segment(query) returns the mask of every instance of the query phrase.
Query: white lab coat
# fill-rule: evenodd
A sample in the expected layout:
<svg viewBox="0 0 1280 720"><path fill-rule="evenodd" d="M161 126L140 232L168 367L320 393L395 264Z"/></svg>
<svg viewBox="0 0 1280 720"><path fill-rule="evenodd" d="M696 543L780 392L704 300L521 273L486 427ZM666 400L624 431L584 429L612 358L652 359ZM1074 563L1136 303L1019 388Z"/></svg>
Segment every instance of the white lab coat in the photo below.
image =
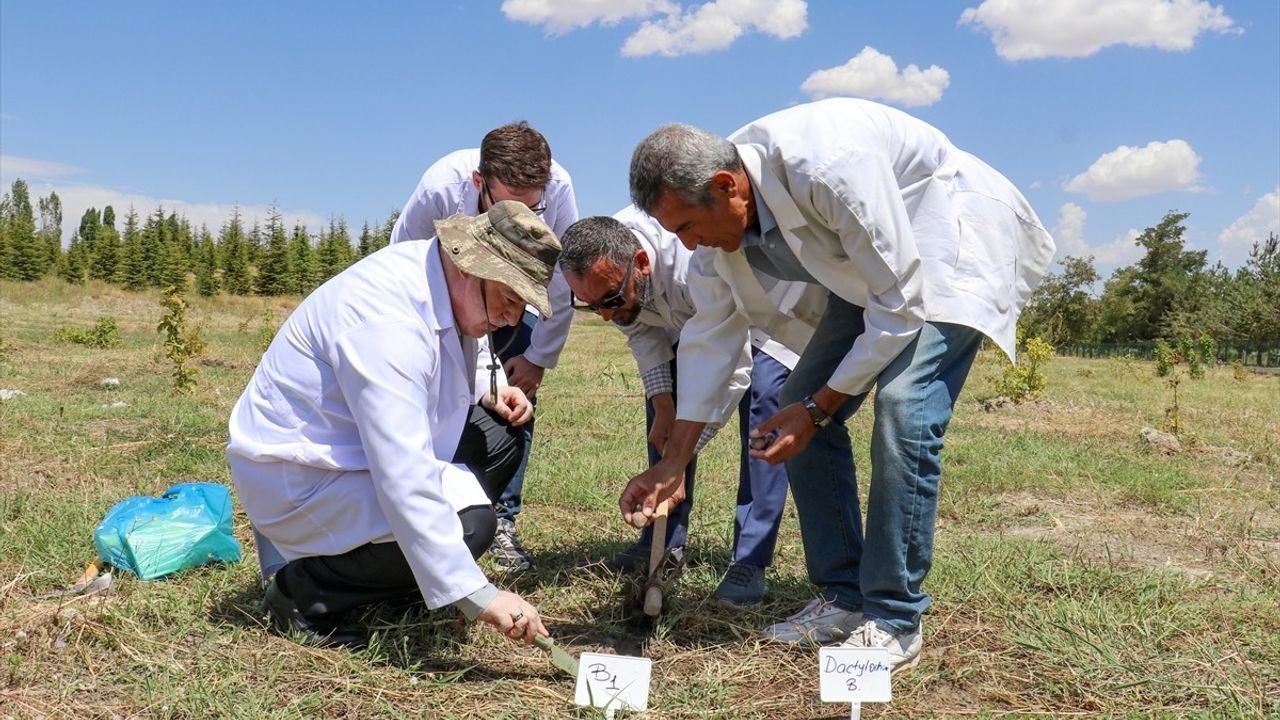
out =
<svg viewBox="0 0 1280 720"><path fill-rule="evenodd" d="M479 213L480 192L472 181L472 173L479 167L480 149L474 148L452 152L431 165L424 173L417 187L406 203L392 231L390 243L435 237L435 220L458 214L474 216ZM553 317L540 319L533 329L529 346L524 355L527 360L543 368L554 368L568 336L572 319L571 293L560 271L556 268L548 290ZM567 171L553 160L550 179L545 190L544 201L547 207L542 217L558 238L579 218L571 179ZM536 309L529 305L528 310L535 313Z"/></svg>
<svg viewBox="0 0 1280 720"><path fill-rule="evenodd" d="M881 370L909 344L925 321L961 324L981 331L1013 358L1017 317L1053 257L1054 243L1023 196L1007 179L975 157L953 146L940 131L898 110L867 101L839 98L796 106L762 118L731 134L757 196L769 207L784 238L805 270L832 293L864 309L866 328L829 380L831 388L853 396L870 390ZM752 324L799 353L820 314L811 306L788 318L749 287L755 274L743 254L698 248L690 267L689 282L698 311L682 331L679 365L679 418L708 422L717 416L725 401L725 382L738 368L737 348Z"/></svg>
<svg viewBox="0 0 1280 720"><path fill-rule="evenodd" d="M485 587L488 582L464 543L457 509L490 502L468 468L451 463L472 405L488 390L486 357L477 356L475 340L459 338L435 240L393 244L357 262L310 294L286 321L264 355L230 416L228 454L238 496L255 527L272 541L288 561L306 556L339 554L368 543L397 541L402 549L429 608L442 607Z"/></svg>
<svg viewBox="0 0 1280 720"><path fill-rule="evenodd" d="M680 332L696 311L687 283L688 267L693 253L681 244L677 236L663 229L658 221L632 204L612 216L632 231L649 258L652 269L649 280L654 310L642 309L634 323L621 327L641 374L674 358L672 347L679 338ZM820 286L806 283L783 281L767 276L756 276L750 281L758 292L766 296L782 314L788 314L797 303L824 305L828 292ZM794 368L799 355L756 328L750 328L750 346L759 349L789 369ZM749 360L745 372L736 373L732 385L735 399L749 385ZM750 359L750 350L744 347L743 351Z"/></svg>

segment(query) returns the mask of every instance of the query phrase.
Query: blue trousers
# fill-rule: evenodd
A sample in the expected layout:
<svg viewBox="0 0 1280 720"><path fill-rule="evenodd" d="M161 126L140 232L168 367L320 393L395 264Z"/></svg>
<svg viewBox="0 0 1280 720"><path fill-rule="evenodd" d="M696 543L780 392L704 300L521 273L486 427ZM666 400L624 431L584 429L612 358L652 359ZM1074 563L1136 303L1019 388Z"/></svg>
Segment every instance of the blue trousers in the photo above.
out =
<svg viewBox="0 0 1280 720"><path fill-rule="evenodd" d="M522 490L532 445L534 428L536 417L536 416L520 427L524 433L524 446L523 457L512 479L495 503L495 510L498 517L513 520L522 510ZM532 330L538 319L536 315L526 310L520 323L500 328L492 332L493 349L497 354L502 364L511 358L524 354L530 343ZM536 409L537 400L536 395L530 398Z"/></svg>
<svg viewBox="0 0 1280 720"><path fill-rule="evenodd" d="M772 466L761 460L751 458L748 453L749 431L777 412L780 391L790 372L786 367L768 355L756 349L753 353L751 384L739 404L740 464L732 561L761 566L770 566L776 545L778 530L787 495L787 471L782 465ZM687 500L672 510L668 523L667 547L686 545L689 516L691 512L697 457L686 467L685 477ZM650 467L662 458L654 446L648 445ZM643 532L640 543L649 546L652 541L652 525ZM651 427L653 420L652 402L646 401L647 430ZM672 372L674 377L676 363L672 361Z"/></svg>
<svg viewBox="0 0 1280 720"><path fill-rule="evenodd" d="M846 609L861 609L865 616L894 633L915 629L932 598L920 588L931 566L944 432L983 337L978 330L955 324L927 323L914 340L880 373L876 385L871 451L872 469L865 536L862 525L852 447L844 422L861 406L867 394L851 397L836 412L831 423L818 431L806 448L787 463L792 490L798 512L809 577L825 598ZM865 328L862 309L833 295L811 342L781 392L782 405L796 402L823 386Z"/></svg>

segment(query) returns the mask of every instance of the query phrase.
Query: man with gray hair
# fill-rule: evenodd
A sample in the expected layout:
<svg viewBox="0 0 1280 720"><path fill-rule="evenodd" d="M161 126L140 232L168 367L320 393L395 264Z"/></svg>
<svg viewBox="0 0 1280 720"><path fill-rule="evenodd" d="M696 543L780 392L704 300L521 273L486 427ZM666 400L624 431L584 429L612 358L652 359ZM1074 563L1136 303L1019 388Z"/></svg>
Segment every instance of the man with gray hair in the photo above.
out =
<svg viewBox="0 0 1280 720"><path fill-rule="evenodd" d="M1053 255L1054 243L1021 193L1004 176L954 145L938 130L900 111L864 100L831 99L789 108L753 122L725 139L688 125L665 125L640 142L633 155L630 174L631 199L693 249L688 281L698 311L685 325L680 341L677 421L661 462L632 480L619 500L623 518L650 517L658 500L682 495L680 469L690 456L702 429L730 394L734 375L751 362L741 348L750 327L760 327L802 355L781 393L782 409L752 432L767 447L752 454L773 463L786 462L802 530L808 574L821 595L799 612L765 631L774 640L887 648L895 669L915 665L922 647L921 618L931 598L920 588L931 566L943 438L955 402L985 335L1013 359L1017 317ZM807 345L799 324L743 289L758 275L820 284L831 293ZM868 396L876 387L868 513L864 537L849 435L843 424Z"/></svg>
<svg viewBox="0 0 1280 720"><path fill-rule="evenodd" d="M531 419L534 408L520 388L499 382L500 367L490 353L481 352L477 339L518 321L528 303L551 315L547 290L560 248L552 231L522 203L503 200L478 217L456 216L437 222L438 238L398 243L365 257L310 294L282 325L230 415L227 453L237 494L256 531L285 561L266 587L265 607L276 628L312 644L357 645L365 641L361 629L339 625L345 611L380 601L420 597L430 609L454 604L470 620L484 621L514 640L547 633L534 607L514 593L500 591L486 579L475 560L489 545L498 526L493 503L518 468L524 444L520 427Z"/></svg>
<svg viewBox="0 0 1280 720"><path fill-rule="evenodd" d="M695 310L686 281L691 252L650 217L631 205L613 216L588 217L572 225L563 236L560 267L581 308L599 313L604 320L613 322L627 338L645 388L649 465L659 462L675 418L674 375L679 333ZM753 328L750 339L753 362L749 384L738 404L741 449L738 491L731 564L713 596L722 603L736 607L754 606L762 601L766 588L765 569L771 564L787 493L786 469L748 456L748 431L776 413L778 392L798 356ZM682 555L686 541L697 465L696 455L684 469L686 501L672 508L665 541L671 551ZM653 540L651 527L646 527L639 541L608 563L622 569L633 569L645 563ZM769 293L782 307L792 305L810 287L766 278ZM708 425L699 444L699 449L714 435L717 428Z"/></svg>

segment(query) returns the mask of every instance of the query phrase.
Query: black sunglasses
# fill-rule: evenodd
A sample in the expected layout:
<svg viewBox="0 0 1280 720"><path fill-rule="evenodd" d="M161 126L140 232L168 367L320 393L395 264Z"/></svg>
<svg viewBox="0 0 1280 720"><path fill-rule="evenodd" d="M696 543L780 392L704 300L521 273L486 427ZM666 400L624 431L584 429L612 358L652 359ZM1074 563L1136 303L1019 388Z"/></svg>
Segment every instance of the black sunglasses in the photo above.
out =
<svg viewBox="0 0 1280 720"><path fill-rule="evenodd" d="M538 204L529 208L532 212L539 216L543 215L548 207L546 203L546 194L545 189L538 203ZM487 183L487 179L482 177L482 191L487 197L489 208L497 203Z"/></svg>
<svg viewBox="0 0 1280 720"><path fill-rule="evenodd" d="M575 302L572 306L575 309L586 310L594 313L602 309L616 309L625 304L625 293L630 281L634 267L634 255L629 262L621 284L617 289L597 302L585 304Z"/></svg>

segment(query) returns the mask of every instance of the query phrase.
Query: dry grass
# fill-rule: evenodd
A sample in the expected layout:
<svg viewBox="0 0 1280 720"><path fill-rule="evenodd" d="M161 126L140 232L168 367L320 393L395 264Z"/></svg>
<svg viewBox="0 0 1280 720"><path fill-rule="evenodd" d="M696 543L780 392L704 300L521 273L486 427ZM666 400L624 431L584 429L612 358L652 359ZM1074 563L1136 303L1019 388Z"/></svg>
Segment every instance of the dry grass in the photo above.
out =
<svg viewBox="0 0 1280 720"><path fill-rule="evenodd" d="M919 667L894 679L894 703L863 708L868 717L1276 717L1280 710L1280 377L1256 375L1237 382L1226 369L1182 386L1191 450L1170 458L1148 454L1137 438L1143 425L1159 426L1169 394L1143 363L1058 358L1044 400L986 414L981 408L999 371L998 357L983 355L963 396L950 434L934 570L927 585L936 600L925 620L925 655ZM597 717L572 705L573 685L533 648L514 647L485 628L465 626L454 613L377 607L363 618L378 632L373 646L359 653L304 648L265 630L257 609L256 566L243 514L235 522L247 558L235 565L203 568L152 584L121 576L112 595L42 600L42 594L70 585L93 556L92 529L113 502L189 480L225 481L225 417L253 367L264 307L282 320L291 302L251 298L193 299L190 316L210 340L193 397L174 396L157 349L158 297L96 285L77 289L50 280L34 285L0 284L0 387L26 392L0 409L0 718ZM643 466L641 387L619 333L597 321L580 317L560 368L547 375L521 530L541 564L538 576L507 582L537 605L568 650L640 653L655 660L650 716L665 718L847 718L848 707L818 701L815 651L763 645L755 631L809 599L794 511L788 507L766 605L755 611L728 611L708 599L728 561L737 465L732 441L720 438L702 459L691 565L656 626L649 633L631 623L622 609L623 580L579 565L608 557L634 538L613 510L620 483ZM98 351L50 340L57 326L90 327L100 314L117 318L125 346ZM863 412L851 423L859 459L865 458L870 417ZM1245 453L1242 463L1224 462L1220 446ZM116 390L97 385L107 376L121 378Z"/></svg>

